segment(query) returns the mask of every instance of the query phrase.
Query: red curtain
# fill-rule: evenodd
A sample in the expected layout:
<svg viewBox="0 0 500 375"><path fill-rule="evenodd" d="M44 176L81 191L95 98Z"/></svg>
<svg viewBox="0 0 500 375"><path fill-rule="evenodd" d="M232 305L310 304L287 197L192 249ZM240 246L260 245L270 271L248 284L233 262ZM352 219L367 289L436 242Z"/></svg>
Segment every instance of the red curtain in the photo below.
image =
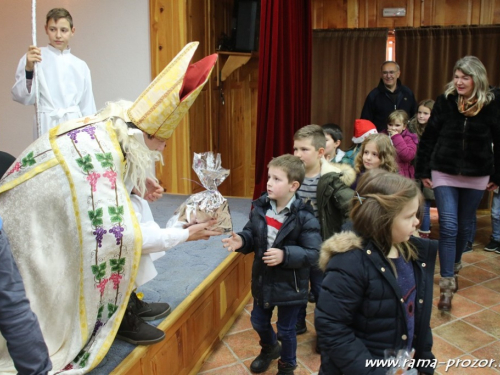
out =
<svg viewBox="0 0 500 375"><path fill-rule="evenodd" d="M293 153L293 136L296 130L310 123L311 101L311 54L312 38L311 9L310 0L261 0L259 59L258 109L254 198L258 197L266 190L267 176L267 165L272 158L287 153Z"/></svg>

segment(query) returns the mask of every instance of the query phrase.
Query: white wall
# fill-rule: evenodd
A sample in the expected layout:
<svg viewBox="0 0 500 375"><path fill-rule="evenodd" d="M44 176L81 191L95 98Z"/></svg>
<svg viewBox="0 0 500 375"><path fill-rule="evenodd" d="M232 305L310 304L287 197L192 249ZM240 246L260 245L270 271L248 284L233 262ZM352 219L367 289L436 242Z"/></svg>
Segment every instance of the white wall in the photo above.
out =
<svg viewBox="0 0 500 375"><path fill-rule="evenodd" d="M134 101L147 86L151 80L149 24L149 1L145 0L37 0L37 44L45 47L49 42L44 30L45 18L48 11L55 7L63 7L69 10L73 18L75 29L75 34L70 43L72 53L87 62L92 75L93 90L97 109L103 108L105 102L121 99ZM32 130L34 106L24 106L12 100L10 91L14 81L15 71L20 58L27 50L32 41L31 20L31 0L0 0L0 150L10 153L17 157L32 141Z"/></svg>

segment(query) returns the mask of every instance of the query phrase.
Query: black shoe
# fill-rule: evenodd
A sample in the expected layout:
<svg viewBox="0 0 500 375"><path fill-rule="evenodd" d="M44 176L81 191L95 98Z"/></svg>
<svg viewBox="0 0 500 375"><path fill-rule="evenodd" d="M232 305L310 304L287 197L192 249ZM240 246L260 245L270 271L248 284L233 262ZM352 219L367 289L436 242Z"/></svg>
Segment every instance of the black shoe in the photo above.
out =
<svg viewBox="0 0 500 375"><path fill-rule="evenodd" d="M474 245L469 241L468 241L465 248L463 252L463 254L468 253L473 251L472 245Z"/></svg>
<svg viewBox="0 0 500 375"><path fill-rule="evenodd" d="M283 362L280 359L278 362L278 371L277 375L287 375L294 374L294 371L297 367L297 365L293 365L289 363Z"/></svg>
<svg viewBox="0 0 500 375"><path fill-rule="evenodd" d="M492 239L484 248L485 251L492 252L497 252L500 248L500 242L496 241Z"/></svg>
<svg viewBox="0 0 500 375"><path fill-rule="evenodd" d="M296 331L296 335L300 335L306 333L307 331L307 326L305 321L303 322L297 322L295 326Z"/></svg>
<svg viewBox="0 0 500 375"><path fill-rule="evenodd" d="M132 311L130 302L117 333L116 337L124 341L137 345L150 345L162 341L165 337L165 333L162 331L146 323Z"/></svg>
<svg viewBox="0 0 500 375"><path fill-rule="evenodd" d="M317 302L316 301L313 293L310 291L308 295L308 302L313 303Z"/></svg>
<svg viewBox="0 0 500 375"><path fill-rule="evenodd" d="M150 321L159 319L165 317L169 315L171 311L171 307L166 303L147 303L143 301L138 298L135 292L132 292L130 299L130 301L133 305L133 312L142 319L146 321Z"/></svg>
<svg viewBox="0 0 500 375"><path fill-rule="evenodd" d="M260 354L253 360L250 366L250 370L254 373L261 373L266 371L269 368L271 361L280 357L281 348L281 344L278 342L274 345L267 345L260 343L262 347Z"/></svg>

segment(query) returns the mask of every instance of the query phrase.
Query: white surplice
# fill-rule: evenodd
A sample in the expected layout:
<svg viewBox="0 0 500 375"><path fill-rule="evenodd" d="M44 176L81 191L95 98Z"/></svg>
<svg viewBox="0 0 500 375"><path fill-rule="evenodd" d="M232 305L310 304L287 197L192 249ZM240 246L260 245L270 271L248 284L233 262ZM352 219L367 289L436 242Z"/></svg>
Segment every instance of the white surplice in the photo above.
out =
<svg viewBox="0 0 500 375"><path fill-rule="evenodd" d="M96 108L92 88L90 69L84 61L72 55L69 48L63 51L58 50L49 44L47 47L41 47L42 61L37 64L36 71L38 75L39 91L39 108L41 127L41 134L44 134L53 127L68 120L92 115L96 112ZM35 91L31 81L26 79L26 54L19 61L16 73L16 81L11 91L13 100L25 105L35 105ZM34 139L36 139L37 128L35 117L33 132Z"/></svg>
<svg viewBox="0 0 500 375"><path fill-rule="evenodd" d="M178 222L174 216L168 223L165 228L161 228L154 220L151 210L147 201L132 193L131 200L142 234L142 253L135 281L136 286L138 287L153 279L157 274L153 261L164 255L165 251L187 240L189 236L189 229L182 229L183 222Z"/></svg>

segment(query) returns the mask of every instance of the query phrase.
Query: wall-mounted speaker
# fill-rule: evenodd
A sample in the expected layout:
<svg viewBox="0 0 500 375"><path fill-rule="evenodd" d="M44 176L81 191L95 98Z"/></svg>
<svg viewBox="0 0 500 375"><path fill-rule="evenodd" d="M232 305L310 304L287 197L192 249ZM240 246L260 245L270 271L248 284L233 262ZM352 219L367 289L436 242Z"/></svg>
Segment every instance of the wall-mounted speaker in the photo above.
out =
<svg viewBox="0 0 500 375"><path fill-rule="evenodd" d="M241 0L234 3L237 7L236 18L236 26L235 51L245 52L249 52L258 50L257 42L258 28L258 19L259 15L258 13L259 9L258 5L258 1Z"/></svg>

